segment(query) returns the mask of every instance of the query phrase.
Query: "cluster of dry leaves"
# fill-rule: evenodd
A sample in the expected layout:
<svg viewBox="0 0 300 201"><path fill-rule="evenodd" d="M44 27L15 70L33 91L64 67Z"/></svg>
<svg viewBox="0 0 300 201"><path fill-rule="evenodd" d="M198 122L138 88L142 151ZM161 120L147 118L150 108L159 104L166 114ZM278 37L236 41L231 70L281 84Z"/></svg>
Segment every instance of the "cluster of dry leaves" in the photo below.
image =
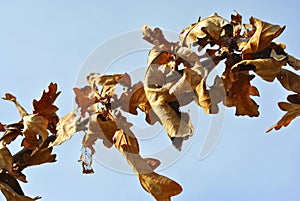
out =
<svg viewBox="0 0 300 201"><path fill-rule="evenodd" d="M249 24L242 24L242 16L236 12L229 21L215 14L191 24L180 33L178 42L168 42L159 28L151 29L146 25L142 27L143 38L154 45L148 56L148 65L143 82L132 84L129 74L119 74L107 75L92 73L87 77L88 85L81 88L74 88L78 107L74 111L59 119L55 112L59 109L53 103L59 94L56 84L50 83L48 93L44 91L40 101L33 100L34 111L29 115L12 94L6 94L4 99L11 101L15 104L22 118L18 123L6 125L0 124L0 130L4 132L0 140L0 187L7 200L14 200L23 201L39 199L25 196L17 180L26 182L26 178L22 171L25 167L55 161L55 155L51 155L52 147L59 145L68 140L76 133L81 131L85 133L82 144L82 153L80 158L84 173L93 173L92 164L92 156L95 151L94 146L97 140L102 140L104 146L108 148L114 146L125 158L136 174L143 188L159 201L171 200L172 196L178 195L182 190L181 186L169 178L154 172L155 168L160 165L160 160L152 158L143 158L140 154L138 141L131 129L132 123L128 122L123 113L137 115L139 111L145 113L145 121L150 125L161 123L175 148L181 150L183 141L188 139L193 133L193 127L188 113L182 112L180 108L192 102L196 102L208 114L218 114L218 104L236 108L236 115L246 115L250 117L259 117L258 105L251 97L260 95L257 88L251 84L251 80L257 76L268 82L273 82L276 78L286 90L295 92L287 97L288 102L278 102L280 109L287 112L274 126L267 130L278 129L289 124L293 119L300 115L300 77L295 72L300 69L300 61L285 52L285 44L272 41L284 31L285 27L268 23L252 17ZM23 137L22 145L23 149L19 152L12 155L6 146L19 136ZM211 72L218 67L219 62L225 62L225 67L221 76L217 75L213 77L213 84L208 85L207 80L213 76ZM117 93L116 88L119 84L125 89L121 94ZM288 64L290 69L282 68Z"/></svg>

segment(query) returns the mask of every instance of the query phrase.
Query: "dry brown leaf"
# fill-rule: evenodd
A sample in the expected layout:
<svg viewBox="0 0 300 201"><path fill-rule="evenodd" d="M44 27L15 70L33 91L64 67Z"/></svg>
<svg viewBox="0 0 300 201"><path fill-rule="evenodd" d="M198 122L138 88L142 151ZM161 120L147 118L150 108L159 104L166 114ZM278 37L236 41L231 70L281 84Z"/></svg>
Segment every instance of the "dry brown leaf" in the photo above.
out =
<svg viewBox="0 0 300 201"><path fill-rule="evenodd" d="M80 117L76 115L74 111L69 113L60 119L56 127L57 130L56 137L55 141L49 144L51 145L48 146L57 146L70 139L77 131L77 125Z"/></svg>
<svg viewBox="0 0 300 201"><path fill-rule="evenodd" d="M0 139L0 143L1 142L5 145L9 144L16 139L19 135L23 135L22 131L23 127L23 124L20 122L18 123L7 125L6 124L3 128L5 132L4 133Z"/></svg>
<svg viewBox="0 0 300 201"><path fill-rule="evenodd" d="M300 76L290 71L285 69L281 69L280 73L277 76L277 78L280 82L283 87L288 90L291 91L298 93L300 93Z"/></svg>
<svg viewBox="0 0 300 201"><path fill-rule="evenodd" d="M166 177L153 172L154 173L144 174L139 174L139 179L141 184L144 189L148 192L158 201L171 201L171 196L175 196L181 193L182 192L182 188L179 184L172 180Z"/></svg>
<svg viewBox="0 0 300 201"><path fill-rule="evenodd" d="M24 108L18 103L16 97L11 94L7 93L6 92L5 97L2 98L2 99L11 101L15 104L17 109L19 112L21 117L23 117L27 115L28 115L28 114Z"/></svg>
<svg viewBox="0 0 300 201"><path fill-rule="evenodd" d="M235 106L236 108L236 113L235 113L237 116L242 115L247 115L251 117L255 117L259 116L258 107L259 107L254 100L252 100L250 96L259 96L259 93L256 87L252 86L251 87L250 81L255 77L248 74L240 73L239 76L238 80L231 82L227 75L223 73L223 79L226 92L226 97L224 101L224 104L229 107L231 107ZM227 83L230 82L230 84ZM227 86L230 85L230 87Z"/></svg>
<svg viewBox="0 0 300 201"><path fill-rule="evenodd" d="M149 166L150 166L152 170L155 170L161 163L158 159L152 158L144 158L144 159Z"/></svg>
<svg viewBox="0 0 300 201"><path fill-rule="evenodd" d="M84 117L85 117L87 111L90 114L92 114L98 110L98 107L96 103L100 102L100 100L96 95L96 94L92 89L90 86L86 86L82 88L73 88L73 90L76 96L75 99L76 105L77 103L78 108L81 108L81 116Z"/></svg>
<svg viewBox="0 0 300 201"><path fill-rule="evenodd" d="M300 60L297 59L291 55L287 55L288 57L288 64L294 68L296 70L300 70Z"/></svg>
<svg viewBox="0 0 300 201"><path fill-rule="evenodd" d="M38 100L33 100L33 105L34 109L33 114L37 114L42 116L48 120L48 124L47 128L54 134L56 133L56 124L58 123L59 119L59 118L56 113L56 112L58 109L59 108L54 105L53 106L55 99L59 96L60 92L57 92L57 84L55 83L50 83L48 87L48 92L43 91L42 97L37 101Z"/></svg>
<svg viewBox="0 0 300 201"><path fill-rule="evenodd" d="M97 91L97 86L102 86L102 89L100 94L101 98L107 98L109 99L114 95L115 91L115 86L118 84L120 84L124 86L131 86L131 80L129 75L125 73L125 74L104 75L103 75L96 73L91 73L87 78L88 81L93 90Z"/></svg>
<svg viewBox="0 0 300 201"><path fill-rule="evenodd" d="M237 12L236 11L236 15L231 15L231 23L233 26L233 36L237 37L239 36L242 29L242 16Z"/></svg>
<svg viewBox="0 0 300 201"><path fill-rule="evenodd" d="M146 122L152 125L159 120L156 114L152 110L145 93L143 83L141 82L137 82L139 83L134 84L129 91L122 93L121 98L120 96L119 102L120 106L123 111L128 112L132 114L137 115L137 108L138 108L146 114Z"/></svg>
<svg viewBox="0 0 300 201"><path fill-rule="evenodd" d="M107 147L111 147L113 144L113 137L118 127L115 122L115 121L111 120L111 118L107 112L103 111L99 111L99 113L94 114L90 116L88 124L88 130L83 139L82 143L84 147L89 147L94 153L92 146L95 142L96 140L101 139L103 140L103 144Z"/></svg>
<svg viewBox="0 0 300 201"><path fill-rule="evenodd" d="M279 74L282 68L282 66L286 65L286 59L282 60L279 61L273 58L266 58L264 59L244 60L236 64L232 67L232 73L238 76L240 72L253 70L251 71L253 71L264 80L270 82L274 81L275 77Z"/></svg>
<svg viewBox="0 0 300 201"><path fill-rule="evenodd" d="M7 172L12 172L13 160L13 158L8 148L0 143L0 170L3 171L3 169L9 171Z"/></svg>
<svg viewBox="0 0 300 201"><path fill-rule="evenodd" d="M296 95L292 95L288 96L288 100L293 103L281 102L279 102L278 105L280 108L282 110L287 112L276 124L269 128L266 132L270 132L273 129L278 130L283 126L285 127L289 125L296 117L300 116L300 95L298 94Z"/></svg>
<svg viewBox="0 0 300 201"><path fill-rule="evenodd" d="M153 29L153 30L146 25L143 25L142 27L142 31L143 39L152 44L155 46L159 46L162 45L169 48L172 46L176 45L176 43L171 43L165 39L164 35L163 34L161 29L157 27Z"/></svg>
<svg viewBox="0 0 300 201"><path fill-rule="evenodd" d="M213 86L208 89L207 88L205 79L202 80L199 84L196 89L197 102L203 109L206 114L217 114L219 110L218 106L217 104L225 99L225 91L222 79L220 77L216 77Z"/></svg>
<svg viewBox="0 0 300 201"><path fill-rule="evenodd" d="M39 199L39 197L32 198L25 196L17 180L12 176L4 172L1 172L0 175L0 188L7 201L33 201Z"/></svg>
<svg viewBox="0 0 300 201"><path fill-rule="evenodd" d="M285 27L285 26L274 25L260 20L256 18L251 17L250 19L250 23L254 26L255 26L255 31L254 33L246 44L242 47L240 47L242 50L242 54L245 55L251 53L255 53L260 51L268 47L271 43L273 39L277 37L284 31Z"/></svg>
<svg viewBox="0 0 300 201"><path fill-rule="evenodd" d="M31 114L23 117L24 131L25 138L23 142L23 145L29 149L33 150L34 149L39 146L40 142L38 141L37 136L38 134L41 138L41 142L43 142L47 139L48 135L47 126L48 128L48 120L42 116L37 114Z"/></svg>
<svg viewBox="0 0 300 201"><path fill-rule="evenodd" d="M184 46L188 46L188 47L199 40L209 37L210 37L217 41L220 38L223 27L229 23L229 22L215 13L210 16L202 20L200 20L196 23L195 23L184 29L182 31L180 34L180 40L182 45Z"/></svg>

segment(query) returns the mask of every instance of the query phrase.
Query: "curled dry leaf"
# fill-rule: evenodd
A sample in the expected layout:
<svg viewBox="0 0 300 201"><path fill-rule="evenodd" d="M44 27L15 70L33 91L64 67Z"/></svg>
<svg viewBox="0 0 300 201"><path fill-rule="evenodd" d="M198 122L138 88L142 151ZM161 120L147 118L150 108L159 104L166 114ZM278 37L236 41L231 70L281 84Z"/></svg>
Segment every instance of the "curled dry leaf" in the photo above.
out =
<svg viewBox="0 0 300 201"><path fill-rule="evenodd" d="M131 134L129 135L125 133L121 130L118 130L115 135L114 142L116 147L124 156L137 174L140 182L143 188L153 196L157 201L170 200L170 196L174 196L182 192L181 186L174 181L166 177L153 172L153 170L160 162L155 159L143 159L139 154L139 146L135 136ZM155 165L149 165L154 164Z"/></svg>
<svg viewBox="0 0 300 201"><path fill-rule="evenodd" d="M0 172L4 170L7 170L8 172L12 172L13 160L12 156L9 150L6 146L2 145L2 142L0 142L0 170L1 170Z"/></svg>
<svg viewBox="0 0 300 201"><path fill-rule="evenodd" d="M182 45L190 47L189 46L196 42L201 46L205 46L207 44L201 45L203 44L199 44L199 41L208 37L211 38L216 41L221 37L221 33L224 26L225 26L230 23L229 22L215 13L210 16L193 24L192 24L188 27L182 30L180 34L180 40Z"/></svg>
<svg viewBox="0 0 300 201"><path fill-rule="evenodd" d="M260 20L256 18L251 17L250 20L251 26L252 24L255 28L255 32L254 33L246 44L243 47L239 46L242 50L242 54L245 55L251 53L255 53L260 51L268 47L271 43L273 39L277 37L284 31L285 27L285 26L274 25Z"/></svg>
<svg viewBox="0 0 300 201"><path fill-rule="evenodd" d="M288 64L294 68L296 70L300 70L300 60L297 59L291 55L288 55Z"/></svg>
<svg viewBox="0 0 300 201"><path fill-rule="evenodd" d="M291 91L298 93L300 93L300 76L290 71L285 69L281 69L281 70L277 76L277 78L280 82L283 87L288 90Z"/></svg>
<svg viewBox="0 0 300 201"><path fill-rule="evenodd" d="M58 123L56 129L57 129L56 138L54 142L50 143L49 147L50 146L57 146L70 139L77 131L77 125L80 117L76 115L74 111L73 111L61 118Z"/></svg>
<svg viewBox="0 0 300 201"><path fill-rule="evenodd" d="M89 83L93 90L97 91L97 86L102 86L102 89L100 94L101 98L107 98L109 99L114 95L115 91L115 86L118 84L120 84L124 86L131 86L131 80L129 75L125 73L125 74L104 75L103 75L96 73L91 73L87 78Z"/></svg>
<svg viewBox="0 0 300 201"><path fill-rule="evenodd" d="M98 110L98 107L96 103L100 102L101 98L100 100L97 96L97 93L94 92L90 86L86 86L82 88L73 88L73 90L76 96L75 99L76 105L77 103L78 108L81 108L81 116L84 117L85 117L87 111L89 113L87 114L92 114Z"/></svg>
<svg viewBox="0 0 300 201"><path fill-rule="evenodd" d="M47 139L48 135L47 126L48 128L48 120L42 116L37 114L32 114L23 117L24 128L24 132L25 138L23 142L23 145L29 149L33 150L34 149L39 146L40 143L38 139L37 140L37 136L38 134L41 138L41 142L43 142Z"/></svg>
<svg viewBox="0 0 300 201"><path fill-rule="evenodd" d="M128 112L132 114L137 115L137 108L138 108L146 114L146 122L152 125L159 120L157 116L153 111L149 102L146 96L143 83L142 82L138 82L131 87L129 91L122 93L121 98L120 96L119 102L120 106L123 111Z"/></svg>
<svg viewBox="0 0 300 201"><path fill-rule="evenodd" d="M289 125L296 117L300 116L300 95L298 94L294 95L292 95L288 96L288 100L292 103L283 102L279 102L278 105L280 109L287 112L276 124L269 128L266 132L270 132L273 129L278 130L283 126L285 127Z"/></svg>
<svg viewBox="0 0 300 201"><path fill-rule="evenodd" d="M28 115L28 114L24 108L18 103L16 97L9 93L6 93L4 98L3 96L4 101L5 100L8 100L13 102L16 106L16 107L19 112L21 117L23 117L27 115Z"/></svg>
<svg viewBox="0 0 300 201"><path fill-rule="evenodd" d="M242 29L242 16L237 12L236 11L236 15L231 15L231 25L233 25L233 36L237 37L239 36Z"/></svg>
<svg viewBox="0 0 300 201"><path fill-rule="evenodd" d="M232 73L238 76L239 73L244 71L248 71L252 70L253 71L264 80L270 82L274 81L275 77L279 74L282 68L282 66L286 65L287 60L281 60L279 61L273 58L267 58L265 59L243 60L232 67Z"/></svg>
<svg viewBox="0 0 300 201"><path fill-rule="evenodd" d="M7 201L33 201L39 199L41 198L39 197L31 198L24 195L24 194L18 182L15 178L8 174L4 172L1 172L0 175L0 188Z"/></svg>
<svg viewBox="0 0 300 201"><path fill-rule="evenodd" d="M5 145L9 144L16 139L19 135L23 135L22 130L24 126L23 125L21 122L18 123L6 125L3 128L5 132L4 133L0 139L0 143L1 142Z"/></svg>

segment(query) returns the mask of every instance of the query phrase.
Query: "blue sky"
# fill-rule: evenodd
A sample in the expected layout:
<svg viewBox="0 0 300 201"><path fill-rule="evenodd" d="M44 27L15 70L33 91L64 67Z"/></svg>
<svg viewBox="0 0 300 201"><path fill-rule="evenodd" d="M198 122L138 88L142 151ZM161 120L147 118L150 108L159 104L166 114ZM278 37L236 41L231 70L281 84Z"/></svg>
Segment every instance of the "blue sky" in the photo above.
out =
<svg viewBox="0 0 300 201"><path fill-rule="evenodd" d="M63 3L52 1L0 1L0 62L1 70L0 93L2 97L7 91L17 96L19 101L29 112L32 108L32 99L40 97L42 90L46 88L50 82L57 82L62 93L55 104L59 107L59 117L73 110L73 88L84 61L94 49L113 37L129 31L140 29L143 24L147 24L151 27L159 26L163 29L179 32L197 20L199 16L206 17L215 12L228 19L235 9L244 17L242 22L246 23L251 16L273 23L287 26L282 35L275 40L286 43L288 53L300 58L299 37L299 24L300 14L298 1L215 1L200 1L175 2L159 1L106 2L102 3L94 1L67 1ZM184 192L172 200L186 200L225 201L230 200L253 201L280 201L284 200L297 201L300 196L300 156L299 118L295 120L288 128L266 134L265 130L279 120L283 114L277 106L277 101L284 101L288 93L276 82L270 84L257 79L253 81L260 91L261 97L254 99L260 104L260 118L234 117L234 109L226 109L226 118L221 139L212 153L205 160L199 160L199 152L208 129L210 118L200 112L199 130L192 139L191 147L175 164L159 172L179 182L184 188ZM93 201L100 200L153 200L153 198L142 189L135 176L117 172L96 163L94 165L95 175L81 175L81 166L77 161L80 154L80 139L76 136L63 145L55 148L58 162L30 168L24 172L29 182L21 185L28 196L40 195L44 201L85 200ZM18 112L11 103L0 101L0 121L4 123L19 121ZM144 59L146 65L146 58L138 58L141 63ZM124 72L125 67L120 67L120 73ZM130 66L130 60L122 64ZM5 199L1 194L0 199Z"/></svg>

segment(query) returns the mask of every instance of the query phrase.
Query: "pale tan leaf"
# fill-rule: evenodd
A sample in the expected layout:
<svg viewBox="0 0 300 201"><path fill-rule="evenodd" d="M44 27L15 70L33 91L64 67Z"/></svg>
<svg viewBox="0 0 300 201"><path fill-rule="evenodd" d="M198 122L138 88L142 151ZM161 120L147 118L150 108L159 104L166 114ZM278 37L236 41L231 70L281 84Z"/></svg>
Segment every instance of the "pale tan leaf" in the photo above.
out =
<svg viewBox="0 0 300 201"><path fill-rule="evenodd" d="M77 125L80 117L76 115L74 111L69 113L60 119L56 127L57 130L56 137L55 141L49 144L51 145L48 146L57 146L70 139L77 131Z"/></svg>

